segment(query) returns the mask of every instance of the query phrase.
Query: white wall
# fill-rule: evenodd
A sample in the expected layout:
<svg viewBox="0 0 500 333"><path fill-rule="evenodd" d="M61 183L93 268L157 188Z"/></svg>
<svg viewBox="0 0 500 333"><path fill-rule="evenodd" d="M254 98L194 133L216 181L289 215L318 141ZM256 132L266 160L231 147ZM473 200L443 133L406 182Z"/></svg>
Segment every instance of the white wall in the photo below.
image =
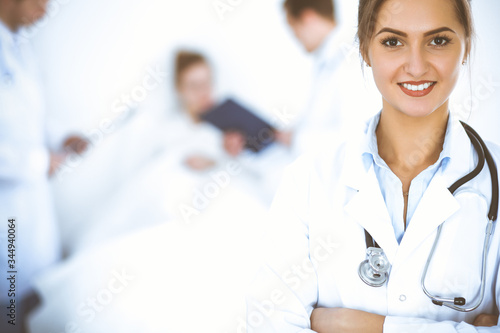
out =
<svg viewBox="0 0 500 333"><path fill-rule="evenodd" d="M262 0L242 1L221 16L215 9L212 1L202 0L175 1L155 0L134 1L130 0L52 0L51 10L44 21L40 22L31 35L45 75L49 110L50 115L66 123L68 129L85 130L97 126L102 119L113 115L113 104L124 93L130 93L134 87L141 83L148 66L158 66L171 72L171 52L180 46L189 46L207 53L216 67L219 92L223 95L234 94L248 101L260 111L266 112L285 107L294 112L302 109L307 93L310 66L309 59L301 50L286 27L280 0ZM175 101L167 89L150 92L150 99L156 98L147 112L165 111L172 108Z"/></svg>
<svg viewBox="0 0 500 333"><path fill-rule="evenodd" d="M469 66L471 75L467 74L469 67L465 69L466 75L452 97L452 107L486 139L500 144L500 68L498 61L500 54L500 21L497 16L500 11L500 0L478 0L472 1L476 31L475 45Z"/></svg>
<svg viewBox="0 0 500 333"><path fill-rule="evenodd" d="M82 131L96 127L103 118L115 116L112 105L124 93L128 94L140 83L150 65L170 70L172 51L181 46L191 46L207 53L217 68L220 95L233 94L245 100L263 113L286 109L293 114L303 110L308 92L310 61L286 27L280 0L241 0L222 15L214 8L215 0L186 0L182 1L148 0L137 1L127 0L52 0L49 15L31 30L29 35L33 42L45 74L49 111L51 116L60 120L67 130L74 129ZM500 52L500 23L495 14L500 12L500 2L496 0L473 1L477 31L477 47L471 63L472 86L466 74L454 95L452 107L475 126L490 140L500 142L500 135L495 125L500 123L499 98L500 66L496 63ZM176 102L168 89L158 89L149 94L148 112L162 112L173 108ZM356 2L351 0L337 1L339 14L345 22L355 26ZM489 82L490 94L484 97L484 81ZM471 89L473 102L471 111Z"/></svg>

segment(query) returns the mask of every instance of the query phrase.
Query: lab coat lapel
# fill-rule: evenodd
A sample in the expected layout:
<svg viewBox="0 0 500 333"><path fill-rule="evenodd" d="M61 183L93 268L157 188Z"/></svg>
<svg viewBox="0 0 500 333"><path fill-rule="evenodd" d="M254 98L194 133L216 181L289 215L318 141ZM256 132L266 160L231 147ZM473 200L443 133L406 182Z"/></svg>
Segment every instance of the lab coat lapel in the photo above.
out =
<svg viewBox="0 0 500 333"><path fill-rule="evenodd" d="M394 264L397 255L398 261L403 260L442 223L459 210L460 206L448 189L456 180L468 173L473 169L476 163L472 157L470 141L461 124L451 115L451 160L444 173L439 171L434 177L419 203L400 246L395 238L393 226L374 171L373 165L366 171L361 155L362 140L351 140L346 149L346 155L341 177L343 184L358 191L345 206L346 213L367 230L384 250L390 262Z"/></svg>
<svg viewBox="0 0 500 333"><path fill-rule="evenodd" d="M398 245L390 217L384 200L372 165L360 178L359 172L356 176L350 172L351 176L358 179L352 179L350 187L358 190L344 208L346 213L371 234L374 239L385 252L390 262L394 261L398 249ZM345 168L349 168L352 164L346 162ZM359 169L355 166L352 170ZM355 184L359 184L357 189Z"/></svg>
<svg viewBox="0 0 500 333"><path fill-rule="evenodd" d="M451 158L449 164L444 171L441 168L435 175L421 199L418 206L415 211L402 240L398 256L399 260L404 260L423 241L451 216L459 210L460 206L458 202L448 189L455 181L467 174L474 168L476 162L473 157L471 143L467 135L462 126L454 116L450 114L452 118L451 122L450 149Z"/></svg>
<svg viewBox="0 0 500 333"><path fill-rule="evenodd" d="M438 174L434 176L426 191L422 197L410 223L401 242L399 257L403 261L416 248L447 219L460 209L458 202L449 190L442 176Z"/></svg>

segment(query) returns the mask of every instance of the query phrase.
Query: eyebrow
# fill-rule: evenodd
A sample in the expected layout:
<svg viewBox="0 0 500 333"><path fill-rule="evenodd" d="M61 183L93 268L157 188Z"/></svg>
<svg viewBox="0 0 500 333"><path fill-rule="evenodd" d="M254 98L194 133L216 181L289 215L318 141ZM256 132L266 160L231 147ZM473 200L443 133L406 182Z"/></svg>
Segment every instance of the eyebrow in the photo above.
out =
<svg viewBox="0 0 500 333"><path fill-rule="evenodd" d="M451 32L455 34L456 34L456 32L450 28L446 27L440 27L442 28L438 28L427 32L423 34L425 35L423 36L429 36L438 33L446 31Z"/></svg>
<svg viewBox="0 0 500 333"><path fill-rule="evenodd" d="M409 35L408 34L402 31L386 27L380 30L375 36L376 36L382 33L387 32L402 36L402 37L406 37ZM446 31L448 31L456 34L456 32L450 28L446 27L441 27L424 33L424 37L425 37L438 33Z"/></svg>
<svg viewBox="0 0 500 333"><path fill-rule="evenodd" d="M385 27L386 28L382 28L375 36L376 36L382 33L387 32L391 33L405 37L409 36L406 33L399 30L394 29Z"/></svg>

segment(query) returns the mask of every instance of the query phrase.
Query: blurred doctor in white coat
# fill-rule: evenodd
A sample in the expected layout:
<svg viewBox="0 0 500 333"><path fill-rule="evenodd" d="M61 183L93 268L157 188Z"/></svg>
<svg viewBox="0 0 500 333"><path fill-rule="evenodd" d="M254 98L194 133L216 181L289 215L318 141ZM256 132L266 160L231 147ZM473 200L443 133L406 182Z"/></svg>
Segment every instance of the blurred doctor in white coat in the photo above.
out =
<svg viewBox="0 0 500 333"><path fill-rule="evenodd" d="M21 34L22 28L35 22L45 14L47 1L33 0L0 0L0 246L0 266L2 273L0 285L0 301L1 305L15 301L17 305L17 329L22 325L21 302L30 294L30 281L35 274L60 259L60 240L53 211L48 179L51 158L47 146L47 139L44 101L41 82L35 59L28 42ZM81 152L85 146L85 141L77 137L69 137L63 145L69 149ZM15 278L11 281L7 280L7 271L16 271ZM10 228L13 235L15 230L15 242L7 243ZM15 219L14 228L8 227L8 219ZM7 321L2 311L2 326Z"/></svg>
<svg viewBox="0 0 500 333"><path fill-rule="evenodd" d="M313 56L313 73L309 99L305 109L299 118L294 132L289 139L292 149L296 155L321 147L322 143L329 140L337 133L349 132L360 126L381 107L376 89L369 81L365 80L355 42L355 30L352 25L350 17L340 17L348 13L339 1L327 0L285 0L284 5L288 23L297 39L307 52ZM355 108L357 112L351 112Z"/></svg>
<svg viewBox="0 0 500 333"><path fill-rule="evenodd" d="M442 225L442 233L425 279L426 288L433 294L449 298L463 296L470 307L478 301L481 285L483 245L492 195L492 179L486 165L477 177L465 184L453 196L448 187L473 170L478 162L478 156L462 125L448 108L450 95L456 85L461 69L466 70L473 31L468 0L360 0L359 28L360 48L365 62L373 68L374 79L384 99L382 111L369 120L365 130L341 143L328 143L321 153L302 157L287 169L272 208L269 235L271 241L268 264L263 267L247 299L247 332L353 332L357 333L398 332L456 332L487 333L500 332L498 318L500 302L500 230L497 225L491 239L486 265L484 299L478 308L470 312L462 312L434 304L421 287L423 271L436 237L438 226ZM384 251L391 266L386 282L377 287L370 286L360 279L359 266L366 258L367 240L372 238ZM500 165L500 147L487 143L496 164Z"/></svg>

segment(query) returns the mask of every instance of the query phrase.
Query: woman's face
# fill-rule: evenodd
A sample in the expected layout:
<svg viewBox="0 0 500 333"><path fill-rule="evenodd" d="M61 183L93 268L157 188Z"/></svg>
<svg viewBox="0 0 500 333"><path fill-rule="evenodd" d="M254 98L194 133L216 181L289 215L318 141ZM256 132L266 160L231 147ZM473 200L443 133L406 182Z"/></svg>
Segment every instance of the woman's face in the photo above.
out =
<svg viewBox="0 0 500 333"><path fill-rule="evenodd" d="M439 109L447 111L448 105L448 99L458 79L462 63L465 59L466 41L464 29L456 14L452 0L386 0L380 9L373 36L368 49L367 62L371 65L376 84L384 99L384 109L390 108L413 117L422 117L430 114Z"/></svg>
<svg viewBox="0 0 500 333"><path fill-rule="evenodd" d="M213 96L211 71L209 67L206 63L201 62L191 66L184 70L180 76L178 87L177 87L180 99L186 109L193 115L198 116L210 108L213 104Z"/></svg>

